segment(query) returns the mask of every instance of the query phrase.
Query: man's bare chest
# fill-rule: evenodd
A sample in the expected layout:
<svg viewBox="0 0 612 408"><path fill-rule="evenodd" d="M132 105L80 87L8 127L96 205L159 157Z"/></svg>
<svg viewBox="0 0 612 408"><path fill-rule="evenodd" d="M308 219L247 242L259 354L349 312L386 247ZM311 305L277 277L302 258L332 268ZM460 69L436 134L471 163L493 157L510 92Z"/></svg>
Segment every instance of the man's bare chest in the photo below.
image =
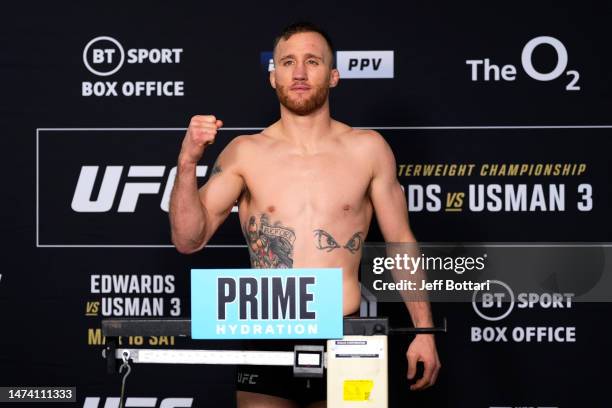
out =
<svg viewBox="0 0 612 408"><path fill-rule="evenodd" d="M272 154L267 156L257 157L245 166L244 178L248 193L250 202L259 206L273 206L303 210L327 211L336 209L340 210L350 208L354 209L360 206L366 198L370 182L370 172L363 164L349 157L338 154L332 154L309 157L301 157L297 155L279 154Z"/></svg>

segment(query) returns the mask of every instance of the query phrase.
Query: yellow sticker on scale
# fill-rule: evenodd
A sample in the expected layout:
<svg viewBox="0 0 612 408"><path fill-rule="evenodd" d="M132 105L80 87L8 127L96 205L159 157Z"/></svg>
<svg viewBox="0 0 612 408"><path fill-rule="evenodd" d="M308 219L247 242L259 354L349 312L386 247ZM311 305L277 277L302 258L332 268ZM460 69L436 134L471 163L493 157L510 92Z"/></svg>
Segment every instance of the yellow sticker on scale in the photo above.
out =
<svg viewBox="0 0 612 408"><path fill-rule="evenodd" d="M343 386L343 401L365 401L369 400L370 394L373 388L374 382L371 380L345 380Z"/></svg>

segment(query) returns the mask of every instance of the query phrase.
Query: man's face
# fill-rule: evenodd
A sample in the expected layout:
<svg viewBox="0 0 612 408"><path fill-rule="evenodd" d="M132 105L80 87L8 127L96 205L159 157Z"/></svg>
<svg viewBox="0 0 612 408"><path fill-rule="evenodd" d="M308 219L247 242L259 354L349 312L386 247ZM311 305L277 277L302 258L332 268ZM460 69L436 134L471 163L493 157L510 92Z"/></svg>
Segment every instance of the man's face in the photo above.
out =
<svg viewBox="0 0 612 408"><path fill-rule="evenodd" d="M308 115L323 106L327 100L330 87L336 86L339 78L338 71L331 68L332 53L325 40L320 34L313 32L305 32L292 35L288 40L281 39L276 48L274 57L275 63L275 70L270 73L270 81L278 96L280 103L290 111L301 116Z"/></svg>

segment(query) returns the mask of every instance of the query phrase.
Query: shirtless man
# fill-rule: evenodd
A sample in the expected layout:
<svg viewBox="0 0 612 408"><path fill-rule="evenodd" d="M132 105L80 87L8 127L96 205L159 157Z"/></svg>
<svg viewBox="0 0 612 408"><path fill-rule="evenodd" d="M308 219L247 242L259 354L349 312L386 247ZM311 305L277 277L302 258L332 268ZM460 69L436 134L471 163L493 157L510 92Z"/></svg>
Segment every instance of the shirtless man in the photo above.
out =
<svg viewBox="0 0 612 408"><path fill-rule="evenodd" d="M189 124L178 159L178 171L170 203L172 241L180 253L193 253L204 247L238 201L240 220L249 250L252 268L343 267L344 315L355 313L360 306L359 261L373 212L386 242L416 242L409 226L405 196L396 176L396 165L393 153L383 137L375 131L355 129L330 118L328 91L339 83L339 72L333 68L333 48L326 34L312 24L300 23L286 28L276 40L274 51L275 70L270 73L270 82L280 100L280 119L257 134L237 136L221 152L205 185L197 190L196 164L213 141L223 122L212 115L194 116ZM417 361L424 363L424 375L410 389L423 389L435 383L440 366L433 335L418 333L407 349L408 379L415 377ZM296 407L296 402L277 396L239 390L237 395L238 407ZM433 326L428 302L407 302L407 308L416 327ZM269 234L268 225L282 228L287 234ZM309 407L325 407L325 401L312 402Z"/></svg>

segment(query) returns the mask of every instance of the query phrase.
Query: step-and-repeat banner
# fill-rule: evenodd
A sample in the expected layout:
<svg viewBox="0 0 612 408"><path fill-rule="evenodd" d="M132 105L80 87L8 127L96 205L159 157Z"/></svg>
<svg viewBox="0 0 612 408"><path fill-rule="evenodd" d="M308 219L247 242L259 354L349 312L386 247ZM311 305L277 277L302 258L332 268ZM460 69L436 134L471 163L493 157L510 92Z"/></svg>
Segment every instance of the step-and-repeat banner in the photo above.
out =
<svg viewBox="0 0 612 408"><path fill-rule="evenodd" d="M199 183L205 183L218 152L237 135L255 133L278 118L278 101L267 80L273 39L286 24L299 19L311 20L327 29L335 43L341 82L331 93L332 116L351 125L378 130L396 153L398 180L405 189L413 232L422 242L578 242L598 256L597 243L612 243L611 216L612 93L609 6L574 2L489 4L367 2L338 5L321 2L298 4L203 2L196 4L157 2L142 4L106 1L93 4L23 3L5 14L0 30L4 46L0 59L3 172L3 263L0 273L0 386L76 386L77 401L65 406L95 408L119 406L120 376L106 374L100 320L113 317L190 317L190 268L248 268L249 261L235 210L204 250L188 257L171 247L168 217L169 197L176 173L176 158L191 115L212 113L225 122L214 145L206 153L197 171ZM572 301L596 285L602 274L586 274L581 288L548 282L548 293L513 293L512 308L482 301L433 303L436 322L447 319L448 333L436 337L443 366L437 385L421 393L409 392L404 352L411 336L395 334L390 337L390 406L455 407L562 407L609 406L605 361L611 361L608 318L612 310L610 303ZM235 405L235 368L228 366L140 366L135 366L127 385L128 407L227 407ZM158 348L189 348L195 345L181 337L130 337L122 345ZM398 302L380 305L395 327L409 324L408 314ZM196 341L196 347L232 348L232 342ZM383 241L374 221L367 241Z"/></svg>

